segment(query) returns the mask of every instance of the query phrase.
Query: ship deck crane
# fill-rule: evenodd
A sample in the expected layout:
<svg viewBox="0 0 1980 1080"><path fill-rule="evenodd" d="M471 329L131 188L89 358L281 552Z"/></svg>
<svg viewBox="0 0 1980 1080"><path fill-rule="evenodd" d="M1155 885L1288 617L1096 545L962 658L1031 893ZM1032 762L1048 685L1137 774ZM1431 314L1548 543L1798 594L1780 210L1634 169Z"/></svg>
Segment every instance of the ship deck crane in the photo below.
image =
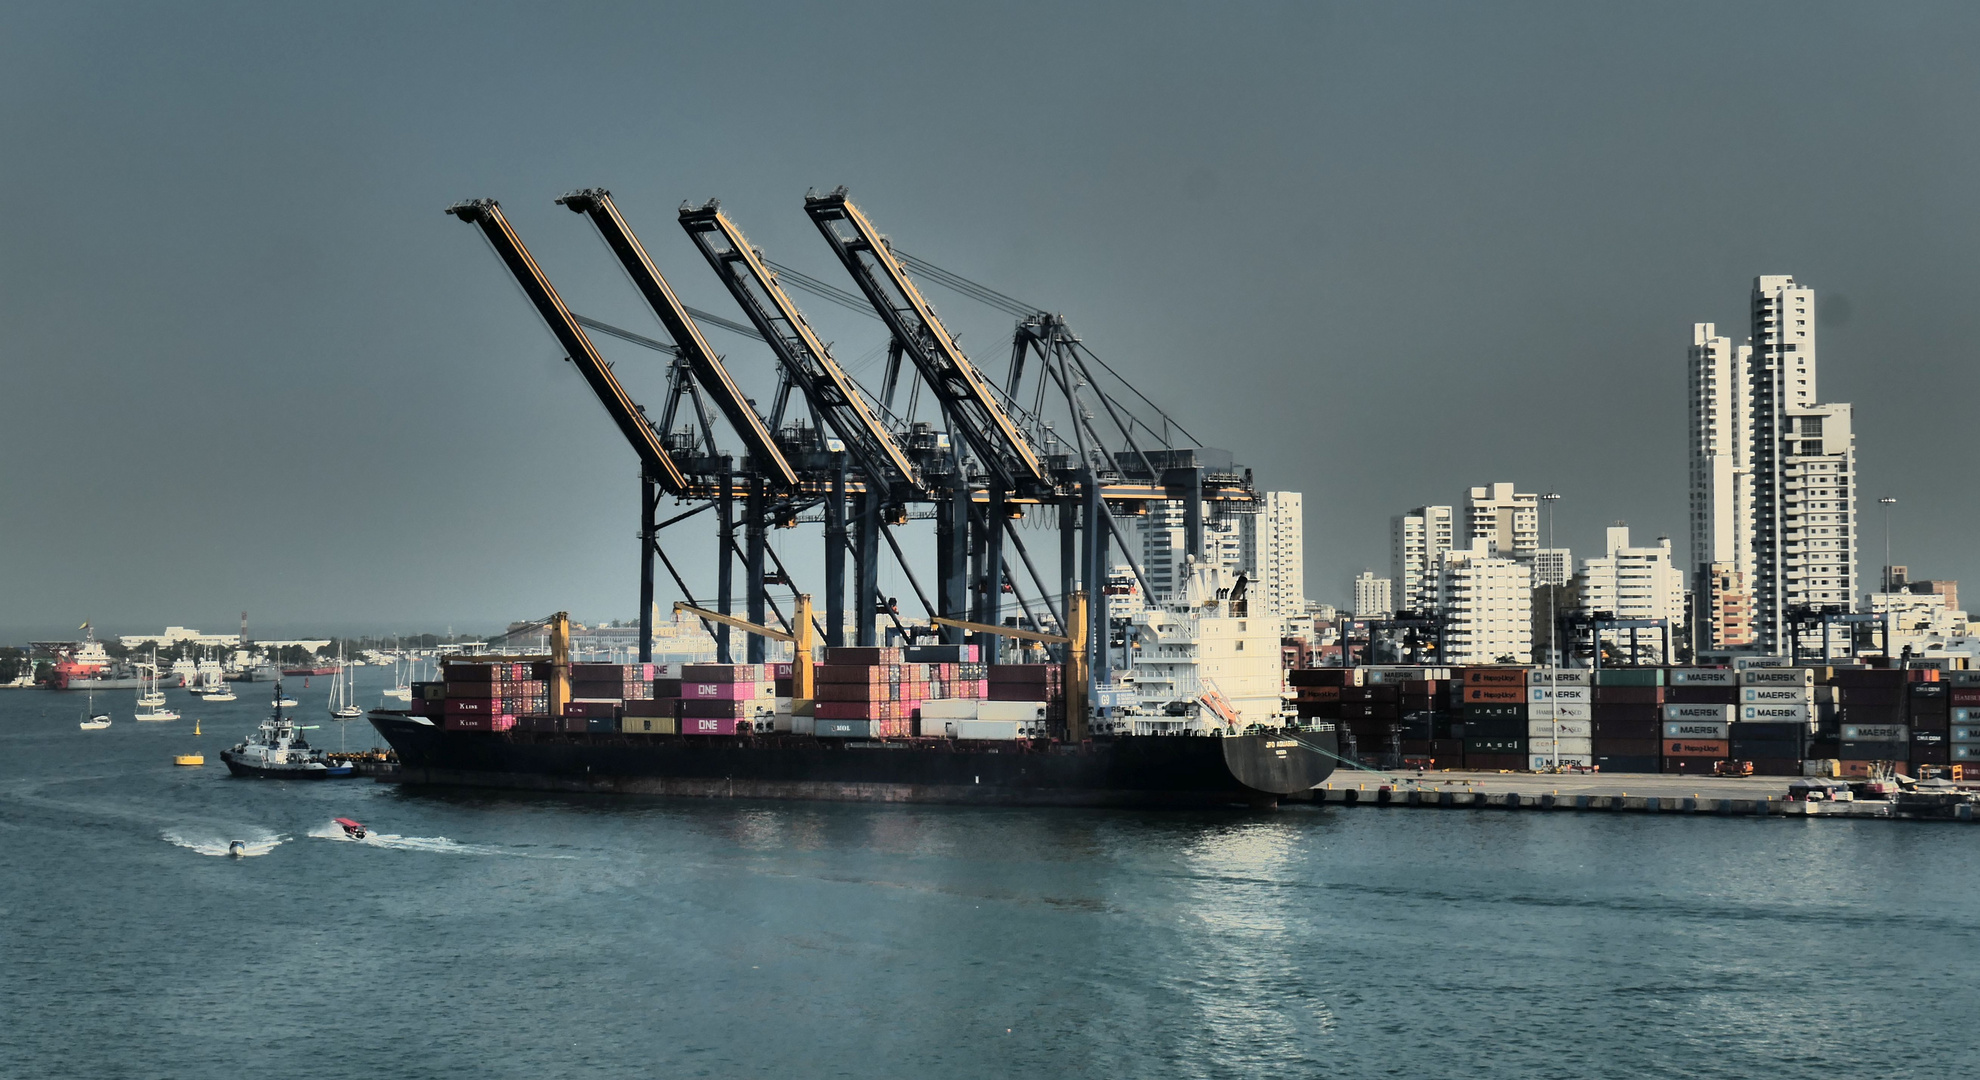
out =
<svg viewBox="0 0 1980 1080"><path fill-rule="evenodd" d="M704 619L724 624L760 638L791 643L793 647L792 709L794 716L808 713L815 701L814 638L812 603L810 594L799 594L796 599L794 616L788 632L723 613L700 608L685 602L675 602L675 612L687 611Z"/></svg>

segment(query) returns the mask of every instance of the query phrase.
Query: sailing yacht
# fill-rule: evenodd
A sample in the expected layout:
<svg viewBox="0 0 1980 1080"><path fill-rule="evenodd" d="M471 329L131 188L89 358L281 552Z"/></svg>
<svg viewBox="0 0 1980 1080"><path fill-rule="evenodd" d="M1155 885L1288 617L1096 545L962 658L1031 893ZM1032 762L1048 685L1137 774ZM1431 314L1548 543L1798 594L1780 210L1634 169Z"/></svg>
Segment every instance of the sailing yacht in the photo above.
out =
<svg viewBox="0 0 1980 1080"><path fill-rule="evenodd" d="M93 705L93 691L88 697L85 714L85 719L79 722L79 729L84 730L101 730L111 726L111 718L109 714L95 712Z"/></svg>
<svg viewBox="0 0 1980 1080"><path fill-rule="evenodd" d="M394 642L398 646L394 658L394 685L382 692L382 696L387 699L409 702L411 698L410 686L412 671L412 661L405 652L402 643Z"/></svg>
<svg viewBox="0 0 1980 1080"><path fill-rule="evenodd" d="M202 664L203 682L200 693L205 702L224 702L238 700L230 684L226 679L224 670L217 658L212 658Z"/></svg>
<svg viewBox="0 0 1980 1080"><path fill-rule="evenodd" d="M355 704L352 680L352 666L345 661L341 642L338 657L338 670L333 676L329 705L330 716L335 720L346 721L363 717L363 710Z"/></svg>
<svg viewBox="0 0 1980 1080"><path fill-rule="evenodd" d="M156 650L154 645L151 662L140 665L141 679L137 700L139 708L134 719L141 722L160 722L180 719L180 714L164 707L165 697L159 688L158 668L156 662Z"/></svg>

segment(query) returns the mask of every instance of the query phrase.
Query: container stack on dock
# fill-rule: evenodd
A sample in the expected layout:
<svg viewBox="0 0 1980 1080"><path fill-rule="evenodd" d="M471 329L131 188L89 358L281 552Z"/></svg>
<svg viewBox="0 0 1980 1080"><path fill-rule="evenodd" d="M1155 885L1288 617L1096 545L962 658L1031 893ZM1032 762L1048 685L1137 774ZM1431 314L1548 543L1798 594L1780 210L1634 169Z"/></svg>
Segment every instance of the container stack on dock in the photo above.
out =
<svg viewBox="0 0 1980 1080"><path fill-rule="evenodd" d="M1303 723L1332 723L1338 726L1341 756L1375 767L1414 767L1456 768L1464 762L1462 697L1455 692L1449 668L1398 665L1349 668L1295 669L1287 673L1295 712Z"/></svg>
<svg viewBox="0 0 1980 1080"><path fill-rule="evenodd" d="M1529 767L1529 705L1528 668L1464 668L1458 684L1463 710L1465 764L1467 768L1491 770L1522 770Z"/></svg>
<svg viewBox="0 0 1980 1080"><path fill-rule="evenodd" d="M1956 671L1944 673L1948 676L1948 735L1947 744L1949 762L1967 767L1980 767L1980 671Z"/></svg>
<svg viewBox="0 0 1980 1080"><path fill-rule="evenodd" d="M1527 729L1529 767L1537 770L1555 766L1588 767L1594 765L1591 671L1538 669L1530 672L1528 682Z"/></svg>

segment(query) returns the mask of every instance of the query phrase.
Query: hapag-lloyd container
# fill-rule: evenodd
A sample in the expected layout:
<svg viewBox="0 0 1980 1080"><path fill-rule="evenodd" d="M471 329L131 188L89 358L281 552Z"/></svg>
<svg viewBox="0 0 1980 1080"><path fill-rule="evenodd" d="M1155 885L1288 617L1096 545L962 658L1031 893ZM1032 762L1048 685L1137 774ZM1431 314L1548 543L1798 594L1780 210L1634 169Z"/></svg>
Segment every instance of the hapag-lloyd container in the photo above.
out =
<svg viewBox="0 0 1980 1080"><path fill-rule="evenodd" d="M1730 687L1738 685L1738 674L1735 670L1720 668L1681 668L1671 670L1668 674L1668 684L1672 686L1719 686Z"/></svg>
<svg viewBox="0 0 1980 1080"><path fill-rule="evenodd" d="M1724 741L1730 739L1730 725L1729 721L1686 721L1666 722L1663 726L1663 735L1666 740L1680 739Z"/></svg>
<svg viewBox="0 0 1980 1080"><path fill-rule="evenodd" d="M1663 709L1664 721L1725 722L1730 721L1733 717L1735 706L1724 704L1664 704Z"/></svg>
<svg viewBox="0 0 1980 1080"><path fill-rule="evenodd" d="M1510 686L1493 684L1481 685L1472 685L1467 683L1463 688L1463 699L1464 703L1493 704L1526 704L1527 692L1523 686Z"/></svg>
<svg viewBox="0 0 1980 1080"><path fill-rule="evenodd" d="M1463 671L1461 682L1467 691L1474 687L1510 688L1522 691L1528 684L1528 670L1521 668L1468 668ZM1467 700L1502 700L1497 698L1483 699L1473 699L1467 694ZM1511 700L1523 700L1523 696Z"/></svg>
<svg viewBox="0 0 1980 1080"><path fill-rule="evenodd" d="M1741 687L1766 686L1798 686L1811 687L1815 684L1813 669L1801 668L1750 668L1739 673Z"/></svg>
<svg viewBox="0 0 1980 1080"><path fill-rule="evenodd" d="M1807 705L1813 703L1813 686L1782 686L1749 686L1740 688L1740 703L1745 704L1760 704Z"/></svg>
<svg viewBox="0 0 1980 1080"><path fill-rule="evenodd" d="M1687 757L1726 758L1730 751L1729 741L1723 739L1713 740L1687 739L1665 739L1663 745L1663 755L1668 758Z"/></svg>

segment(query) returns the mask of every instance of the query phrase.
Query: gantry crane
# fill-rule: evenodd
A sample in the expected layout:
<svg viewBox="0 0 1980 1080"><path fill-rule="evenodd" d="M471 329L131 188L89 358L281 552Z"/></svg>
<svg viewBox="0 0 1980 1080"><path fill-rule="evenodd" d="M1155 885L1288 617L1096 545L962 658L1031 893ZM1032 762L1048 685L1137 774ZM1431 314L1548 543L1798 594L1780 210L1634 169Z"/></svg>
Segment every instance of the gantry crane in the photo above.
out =
<svg viewBox="0 0 1980 1080"><path fill-rule="evenodd" d="M781 493L787 500L799 485L799 476L750 400L744 395L628 225L606 189L594 188L570 192L556 202L590 219L679 350L694 378L708 393L744 441L748 454L745 505L746 594L750 622L761 625L765 618L765 561L770 498ZM763 637L752 635L748 641L749 662L762 663L765 651ZM642 531L654 542L651 488L642 506L647 509ZM727 588L722 590L717 604L726 615L731 604ZM651 596L642 596L642 610L651 613ZM726 565L730 555L725 547L720 559Z"/></svg>

